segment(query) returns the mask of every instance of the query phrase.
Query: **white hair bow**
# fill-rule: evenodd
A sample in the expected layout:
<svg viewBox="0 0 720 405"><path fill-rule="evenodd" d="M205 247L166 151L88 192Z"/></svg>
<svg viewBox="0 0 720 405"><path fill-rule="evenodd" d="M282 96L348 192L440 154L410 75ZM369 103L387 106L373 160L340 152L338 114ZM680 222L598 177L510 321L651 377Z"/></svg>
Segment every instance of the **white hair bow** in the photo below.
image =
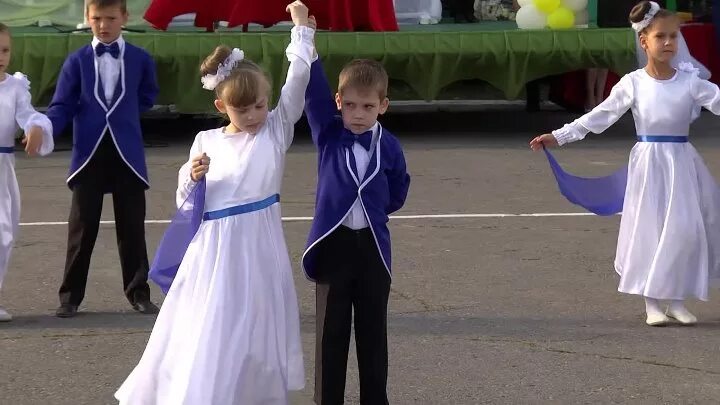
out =
<svg viewBox="0 0 720 405"><path fill-rule="evenodd" d="M650 3L651 7L649 11L645 14L644 18L640 22L634 23L631 25L634 30L639 33L648 27L652 21L655 16L661 9L658 3L651 1Z"/></svg>
<svg viewBox="0 0 720 405"><path fill-rule="evenodd" d="M201 80L204 89L210 90L214 90L218 85L220 83L229 76L236 63L244 59L244 52L238 48L234 48L229 56L218 66L216 74L208 74L202 77Z"/></svg>

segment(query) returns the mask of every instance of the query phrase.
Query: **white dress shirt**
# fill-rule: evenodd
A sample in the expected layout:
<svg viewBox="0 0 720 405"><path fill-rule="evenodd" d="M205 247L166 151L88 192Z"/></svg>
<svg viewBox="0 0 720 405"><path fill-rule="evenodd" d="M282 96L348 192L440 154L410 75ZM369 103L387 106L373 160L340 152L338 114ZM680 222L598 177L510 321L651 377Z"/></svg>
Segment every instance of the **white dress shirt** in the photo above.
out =
<svg viewBox="0 0 720 405"><path fill-rule="evenodd" d="M358 181L362 184L364 178L371 158L374 153L377 143L379 135L379 125L377 121L371 129L373 133L370 150L368 151L356 141L353 145L352 151L354 155L357 169ZM351 209L343 220L342 225L354 230L358 230L368 228L369 224L360 200L359 195Z"/></svg>
<svg viewBox="0 0 720 405"><path fill-rule="evenodd" d="M117 86L120 74L122 59L122 57L114 58L107 52L99 57L96 56L98 63L98 72L103 84L103 94L108 105L112 103L116 87ZM121 35L116 41L119 47L121 57L123 53L125 42ZM96 46L102 42L94 36L92 42L93 51L96 47Z"/></svg>

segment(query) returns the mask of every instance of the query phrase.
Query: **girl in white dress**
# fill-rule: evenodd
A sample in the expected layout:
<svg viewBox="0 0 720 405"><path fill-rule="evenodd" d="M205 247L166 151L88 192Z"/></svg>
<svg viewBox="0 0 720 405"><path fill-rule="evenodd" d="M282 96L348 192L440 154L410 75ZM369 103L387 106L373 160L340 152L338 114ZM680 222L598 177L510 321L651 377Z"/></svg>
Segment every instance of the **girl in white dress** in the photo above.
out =
<svg viewBox="0 0 720 405"><path fill-rule="evenodd" d="M47 117L37 112L31 104L30 83L22 73L11 75L5 73L11 59L11 38L8 27L0 22L0 289L9 264L10 256L17 233L20 216L20 194L14 167L15 163L14 150L16 132L21 128L25 133L24 142L26 146L26 152L31 156L49 154L54 148L52 125ZM0 306L0 322L10 321L12 317L4 308Z"/></svg>
<svg viewBox="0 0 720 405"><path fill-rule="evenodd" d="M666 325L671 317L683 324L694 324L698 319L684 307L684 299L693 298L708 300L708 284L720 277L720 191L697 151L688 141L689 126L703 106L715 114L720 114L720 91L717 86L698 77L698 70L682 62L676 70L670 64L677 51L679 21L674 14L660 8L657 3L643 1L632 10L630 18L649 61L645 67L624 76L613 89L608 99L586 115L556 131L535 138L529 143L534 151L546 146L560 145L583 139L588 132L601 133L618 120L627 110L631 110L635 121L638 142L631 151L614 269L620 274L619 292L644 296L648 325ZM670 302L665 311L663 301Z"/></svg>
<svg viewBox="0 0 720 405"><path fill-rule="evenodd" d="M276 108L268 113L269 82L258 66L244 58L241 51L220 46L204 62L202 68L204 88L216 91L215 107L231 119L228 126L198 133L191 148L190 159L179 171L177 201L180 206L196 184L204 180L206 187L203 221L188 248L171 285L141 360L115 395L122 405L222 405L287 404L289 391L302 389L305 383L297 299L281 221L279 200L285 155L292 142L295 123L301 118L314 50L314 20L300 1L288 6L294 25L286 53L291 65Z"/></svg>

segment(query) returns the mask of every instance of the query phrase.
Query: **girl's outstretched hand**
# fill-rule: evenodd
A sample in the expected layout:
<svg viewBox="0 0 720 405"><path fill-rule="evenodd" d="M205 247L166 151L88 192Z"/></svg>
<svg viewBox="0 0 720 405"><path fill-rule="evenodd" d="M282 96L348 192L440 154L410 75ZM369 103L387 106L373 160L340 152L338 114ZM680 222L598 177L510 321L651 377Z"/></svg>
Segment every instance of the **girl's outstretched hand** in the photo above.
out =
<svg viewBox="0 0 720 405"><path fill-rule="evenodd" d="M543 148L543 146L548 147L553 147L558 145L556 138L551 134L543 134L543 135L533 138L530 143L530 147L533 151L537 151Z"/></svg>

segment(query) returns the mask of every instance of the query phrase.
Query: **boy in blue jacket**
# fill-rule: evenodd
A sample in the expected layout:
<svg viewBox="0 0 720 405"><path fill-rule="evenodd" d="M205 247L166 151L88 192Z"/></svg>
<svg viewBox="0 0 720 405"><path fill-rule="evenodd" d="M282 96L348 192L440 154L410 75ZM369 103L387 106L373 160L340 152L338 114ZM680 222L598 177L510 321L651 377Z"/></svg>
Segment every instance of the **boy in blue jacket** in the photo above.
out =
<svg viewBox="0 0 720 405"><path fill-rule="evenodd" d="M158 309L150 300L150 291L147 281L149 268L146 250L144 225L146 204L145 191L149 186L140 121L140 114L152 107L158 92L154 62L147 52L125 41L122 36L122 26L127 23L128 15L125 0L87 0L86 16L94 35L92 42L69 55L62 68L55 93L47 112L56 135L60 135L71 120L74 124L72 158L67 182L72 191L72 203L70 212L67 254L64 277L59 291L60 305L56 312L57 317L74 317L84 297L91 256L98 232L104 194L112 192L125 295L135 310L147 314L157 313Z"/></svg>
<svg viewBox="0 0 720 405"><path fill-rule="evenodd" d="M302 263L306 276L317 283L316 297L317 301L316 318L317 330L315 402L320 405L343 404L353 309L360 384L360 403L370 405L387 404L388 351L387 346L387 309L391 280L391 240L387 224L389 215L402 207L408 192L410 181L401 145L395 137L378 123L377 118L387 110L389 102L387 97L388 75L380 63L369 60L355 60L346 65L340 74L338 91L334 100L319 59L312 64L310 81L306 95L305 110L319 154L318 182L315 215Z"/></svg>

